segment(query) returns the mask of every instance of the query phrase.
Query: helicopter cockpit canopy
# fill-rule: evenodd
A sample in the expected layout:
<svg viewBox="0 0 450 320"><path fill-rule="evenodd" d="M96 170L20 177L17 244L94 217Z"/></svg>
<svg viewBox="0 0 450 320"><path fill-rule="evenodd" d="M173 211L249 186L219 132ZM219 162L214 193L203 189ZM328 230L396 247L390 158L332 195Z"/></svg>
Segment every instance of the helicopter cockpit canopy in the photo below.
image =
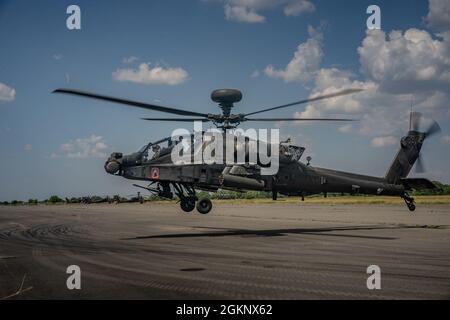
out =
<svg viewBox="0 0 450 320"><path fill-rule="evenodd" d="M200 136L203 142L199 145L195 144L194 140L200 138L194 133L189 135L181 136L177 139L172 139L172 137L166 137L155 142L151 142L141 148L137 153L141 155L143 160L150 160L158 158L171 152L172 148L184 139L187 139L194 155L199 152L202 152L210 144L214 142L217 135L216 131L215 133L202 132ZM244 152L246 160L249 156L249 153L256 152L262 147L264 151L266 148L269 155L270 153L270 143L256 139L251 138L232 134L231 137L231 141L235 140L234 152ZM279 144L279 153L280 157L289 162L296 162L300 160L305 150L305 148L291 143L290 138L285 141L281 141ZM227 134L223 135L219 133L224 140L230 139ZM249 146L252 144L254 149ZM225 155L225 149L223 153Z"/></svg>
<svg viewBox="0 0 450 320"><path fill-rule="evenodd" d="M185 135L181 136L177 139L173 139L172 136L161 139L155 142L151 142L143 146L138 152L144 158L148 160L159 158L160 156L168 154L172 149L176 145L184 139L189 139L187 140L193 141L194 137L194 134Z"/></svg>
<svg viewBox="0 0 450 320"><path fill-rule="evenodd" d="M280 143L280 153L293 162L298 162L302 156L305 150L305 148L300 146L295 145L291 143L291 139L290 138Z"/></svg>

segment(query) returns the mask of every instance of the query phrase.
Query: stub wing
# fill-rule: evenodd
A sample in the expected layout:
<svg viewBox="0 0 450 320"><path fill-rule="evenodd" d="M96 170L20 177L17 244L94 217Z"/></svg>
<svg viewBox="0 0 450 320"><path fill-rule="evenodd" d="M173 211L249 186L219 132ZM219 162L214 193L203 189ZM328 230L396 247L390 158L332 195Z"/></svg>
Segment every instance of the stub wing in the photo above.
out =
<svg viewBox="0 0 450 320"><path fill-rule="evenodd" d="M416 189L414 190L429 189L435 189L438 187L429 180L424 178L407 178L405 179L401 179L402 184L405 186L405 189L409 190Z"/></svg>

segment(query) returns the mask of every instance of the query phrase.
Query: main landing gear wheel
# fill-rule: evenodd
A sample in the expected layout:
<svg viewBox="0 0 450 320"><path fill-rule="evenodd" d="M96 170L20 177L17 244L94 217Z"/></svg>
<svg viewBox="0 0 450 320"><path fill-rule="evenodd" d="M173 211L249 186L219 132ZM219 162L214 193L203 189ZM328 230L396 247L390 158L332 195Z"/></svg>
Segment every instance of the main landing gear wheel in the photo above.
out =
<svg viewBox="0 0 450 320"><path fill-rule="evenodd" d="M200 212L202 214L206 214L210 212L212 208L212 204L211 200L206 198L201 198L197 203L196 207L199 213Z"/></svg>
<svg viewBox="0 0 450 320"><path fill-rule="evenodd" d="M195 200L191 199L185 199L180 202L180 206L183 211L188 213L193 211L195 207Z"/></svg>

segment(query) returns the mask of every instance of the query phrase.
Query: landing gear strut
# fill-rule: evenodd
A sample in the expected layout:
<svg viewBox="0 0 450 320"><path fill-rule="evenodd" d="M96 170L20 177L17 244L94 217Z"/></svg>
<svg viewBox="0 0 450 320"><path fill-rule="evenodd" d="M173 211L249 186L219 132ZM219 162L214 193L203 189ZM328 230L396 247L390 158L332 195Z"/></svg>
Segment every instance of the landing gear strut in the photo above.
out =
<svg viewBox="0 0 450 320"><path fill-rule="evenodd" d="M185 212L192 212L196 207L198 212L202 214L206 214L210 212L212 208L212 201L206 198L199 199L197 198L195 189L190 185L174 183L173 185L175 190L176 194L180 200L180 205L181 209Z"/></svg>
<svg viewBox="0 0 450 320"><path fill-rule="evenodd" d="M414 198L410 197L409 195L405 193L402 197L404 199L405 203L410 211L412 212L415 211L416 207L415 205Z"/></svg>
<svg viewBox="0 0 450 320"><path fill-rule="evenodd" d="M174 192L180 200L180 206L183 211L188 213L193 211L196 207L198 212L202 214L206 214L210 212L212 208L212 201L206 198L198 199L196 195L196 192L192 185L187 184L183 183L178 183L158 182L155 188L151 186L156 182L152 182L148 187L144 187L136 184L134 186L147 190L153 194L157 195L164 198L173 199L173 194L171 188L172 185L175 192Z"/></svg>
<svg viewBox="0 0 450 320"><path fill-rule="evenodd" d="M189 212L193 211L195 207L195 203L197 199L196 194L195 196L195 191L191 186L179 184L173 184L175 191L176 194L180 200L180 205L181 209L185 212Z"/></svg>

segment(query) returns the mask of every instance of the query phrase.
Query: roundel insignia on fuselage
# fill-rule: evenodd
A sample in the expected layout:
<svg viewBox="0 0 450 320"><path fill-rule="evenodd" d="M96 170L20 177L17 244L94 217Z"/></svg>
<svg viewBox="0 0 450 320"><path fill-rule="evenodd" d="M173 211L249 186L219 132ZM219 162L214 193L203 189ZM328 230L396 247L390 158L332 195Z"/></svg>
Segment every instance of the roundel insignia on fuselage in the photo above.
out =
<svg viewBox="0 0 450 320"><path fill-rule="evenodd" d="M155 167L152 167L150 170L150 178L153 179L159 179L160 177L160 175L159 168Z"/></svg>

